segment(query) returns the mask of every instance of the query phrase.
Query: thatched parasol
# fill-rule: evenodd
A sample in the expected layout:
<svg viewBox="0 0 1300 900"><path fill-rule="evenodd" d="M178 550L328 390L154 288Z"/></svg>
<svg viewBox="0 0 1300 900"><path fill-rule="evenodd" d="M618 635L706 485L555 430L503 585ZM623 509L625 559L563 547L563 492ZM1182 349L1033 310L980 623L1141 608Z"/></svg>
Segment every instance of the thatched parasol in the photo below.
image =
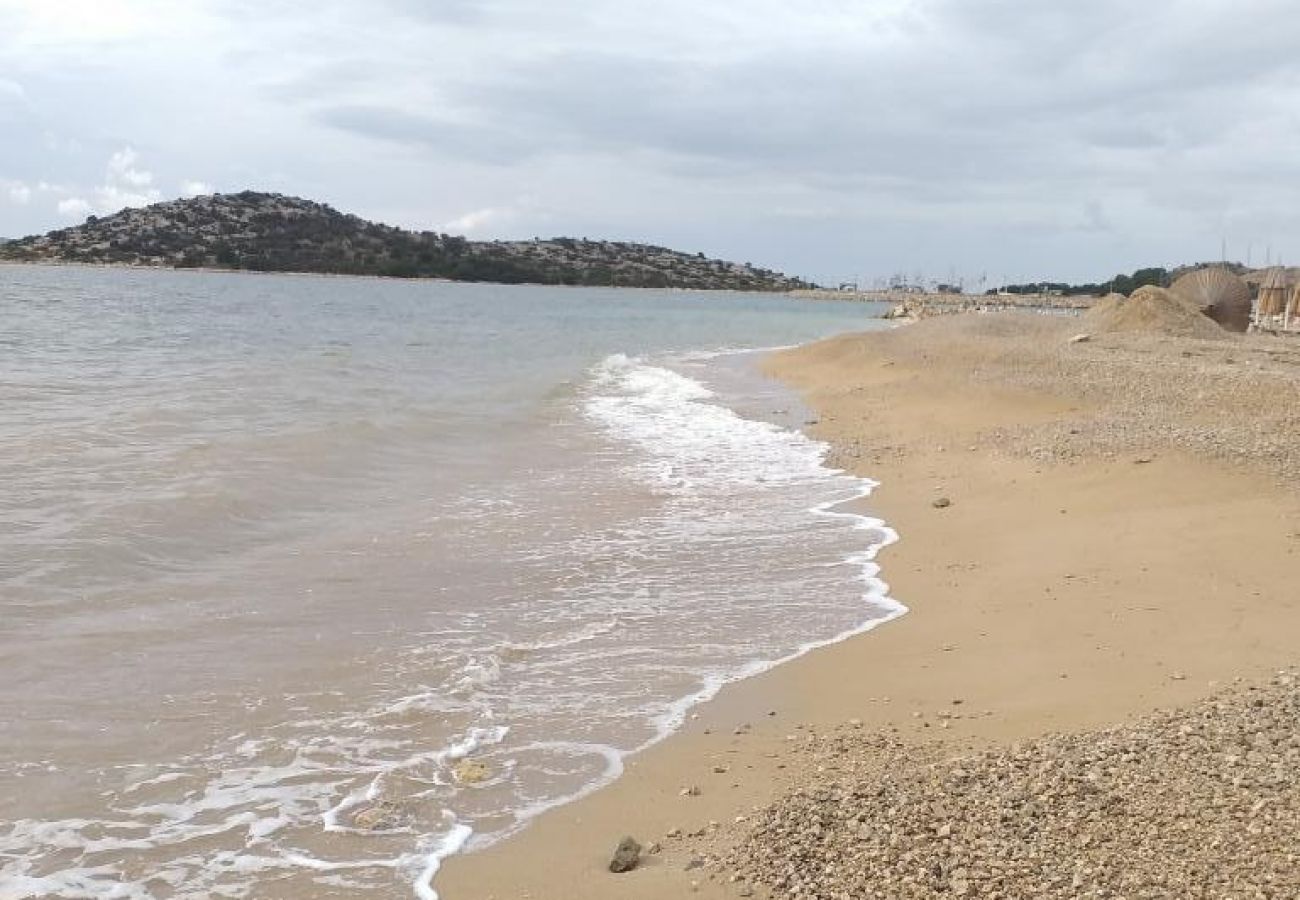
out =
<svg viewBox="0 0 1300 900"><path fill-rule="evenodd" d="M1171 291L1194 304L1207 316L1227 330L1239 332L1246 332L1250 325L1252 302L1250 289L1245 281L1225 268L1215 266L1204 268L1185 274L1173 283Z"/></svg>
<svg viewBox="0 0 1300 900"><path fill-rule="evenodd" d="M1287 280L1284 268L1278 267L1272 267L1268 271L1261 282L1256 304L1256 315L1260 317L1282 315L1288 300Z"/></svg>

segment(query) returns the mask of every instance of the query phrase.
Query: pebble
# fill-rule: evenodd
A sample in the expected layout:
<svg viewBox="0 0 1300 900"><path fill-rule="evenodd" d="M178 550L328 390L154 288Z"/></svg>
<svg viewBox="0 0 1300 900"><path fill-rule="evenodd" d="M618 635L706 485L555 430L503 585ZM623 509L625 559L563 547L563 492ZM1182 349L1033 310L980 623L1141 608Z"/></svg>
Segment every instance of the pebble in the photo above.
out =
<svg viewBox="0 0 1300 900"><path fill-rule="evenodd" d="M908 743L886 734L847 728L824 736L806 750L810 771L820 759L836 761L751 818L746 832L720 865L778 898L928 900L935 897L1068 898L1300 898L1300 736L1300 673L1288 668L1261 685L1237 685L1185 709L1159 713L1133 724L1090 733L1049 736L952 759L939 748Z"/></svg>
<svg viewBox="0 0 1300 900"><path fill-rule="evenodd" d="M952 370L973 376L981 385L1049 393L1084 402L1094 411L1084 420L1008 427L987 433L987 444L1034 458L1066 461L1083 458L1127 459L1136 464L1152 464L1165 449L1253 466L1293 484L1300 478L1300 431L1294 424L1294 404L1276 402L1277 397L1300 397L1300 368L1293 353L1278 352L1293 342L1252 336L1224 336L1238 365L1225 365L1204 354L1205 341L1166 333L1107 335L1106 342L1068 345L1070 322L1044 322L993 335L986 317L952 316L922 332L890 332L890 354L922 363L921 356L945 355ZM1269 384L1268 391L1257 390L1258 384Z"/></svg>
<svg viewBox="0 0 1300 900"><path fill-rule="evenodd" d="M609 872L618 874L631 871L638 865L642 849L641 845L633 838L629 836L622 839L619 843L608 866Z"/></svg>

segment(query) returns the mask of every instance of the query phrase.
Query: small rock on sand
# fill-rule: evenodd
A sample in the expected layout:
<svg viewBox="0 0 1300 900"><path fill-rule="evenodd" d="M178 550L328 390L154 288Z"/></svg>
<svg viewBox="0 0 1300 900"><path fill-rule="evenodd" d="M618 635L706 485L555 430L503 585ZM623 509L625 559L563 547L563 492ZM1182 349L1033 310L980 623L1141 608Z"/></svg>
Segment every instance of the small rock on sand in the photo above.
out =
<svg viewBox="0 0 1300 900"><path fill-rule="evenodd" d="M477 760L463 759L453 768L453 773L457 781L462 784L477 784L486 780L490 776L490 771L486 764Z"/></svg>
<svg viewBox="0 0 1300 900"><path fill-rule="evenodd" d="M947 508L953 504L949 497L943 496L932 501L932 506L937 509Z"/></svg>
<svg viewBox="0 0 1300 900"><path fill-rule="evenodd" d="M627 836L620 841L608 866L610 873L622 873L630 871L636 867L640 860L641 846L634 838Z"/></svg>
<svg viewBox="0 0 1300 900"><path fill-rule="evenodd" d="M400 826L404 818L404 812L402 806L394 801L382 800L377 802L360 807L350 815L351 824L355 828L370 831L380 831L392 829Z"/></svg>

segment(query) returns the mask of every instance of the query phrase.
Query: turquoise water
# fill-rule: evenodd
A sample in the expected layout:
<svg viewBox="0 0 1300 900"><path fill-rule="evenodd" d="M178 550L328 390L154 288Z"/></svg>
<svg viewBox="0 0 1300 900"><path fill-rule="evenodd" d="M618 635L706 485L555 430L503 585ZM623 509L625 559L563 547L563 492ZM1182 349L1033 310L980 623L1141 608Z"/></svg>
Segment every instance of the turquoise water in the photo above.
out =
<svg viewBox="0 0 1300 900"><path fill-rule="evenodd" d="M870 486L822 467L823 447L780 425L798 404L736 352L877 326L880 308L773 296L471 285L333 278L57 268L0 267L0 478L0 586L5 625L0 644L0 897L430 896L439 859L509 835L538 812L618 776L624 756L671 732L686 709L725 682L898 612L875 579L871 555L891 534L880 523L835 511Z"/></svg>

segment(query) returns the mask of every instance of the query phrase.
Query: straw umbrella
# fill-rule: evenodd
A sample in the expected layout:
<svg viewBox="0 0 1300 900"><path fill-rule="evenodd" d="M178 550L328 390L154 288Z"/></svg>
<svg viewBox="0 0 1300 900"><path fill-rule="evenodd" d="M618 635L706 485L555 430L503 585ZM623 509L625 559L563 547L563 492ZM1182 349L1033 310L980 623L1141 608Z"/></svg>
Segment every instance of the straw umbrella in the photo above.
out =
<svg viewBox="0 0 1300 900"><path fill-rule="evenodd" d="M1284 268L1279 267L1272 267L1267 272L1262 280L1256 302L1256 322L1263 324L1264 319L1270 319L1283 314L1288 302L1287 281Z"/></svg>
<svg viewBox="0 0 1300 900"><path fill-rule="evenodd" d="M1245 333L1250 324L1252 303L1250 288L1245 281L1225 268L1216 266L1204 268L1185 274L1174 282L1169 290L1193 304L1203 313L1227 330Z"/></svg>

